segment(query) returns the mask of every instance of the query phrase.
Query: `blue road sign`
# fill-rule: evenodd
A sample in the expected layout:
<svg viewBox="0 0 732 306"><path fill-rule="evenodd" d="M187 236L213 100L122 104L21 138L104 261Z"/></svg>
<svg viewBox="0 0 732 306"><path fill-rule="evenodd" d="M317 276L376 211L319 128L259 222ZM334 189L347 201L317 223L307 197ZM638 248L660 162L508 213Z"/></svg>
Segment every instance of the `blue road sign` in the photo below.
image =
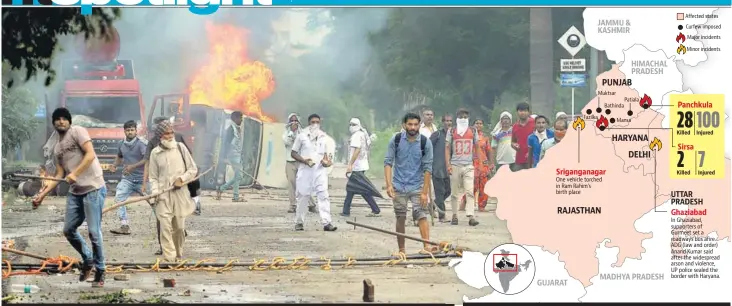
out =
<svg viewBox="0 0 732 306"><path fill-rule="evenodd" d="M587 75L585 74L580 74L562 73L560 76L560 86L563 87L585 87L586 85L586 79Z"/></svg>

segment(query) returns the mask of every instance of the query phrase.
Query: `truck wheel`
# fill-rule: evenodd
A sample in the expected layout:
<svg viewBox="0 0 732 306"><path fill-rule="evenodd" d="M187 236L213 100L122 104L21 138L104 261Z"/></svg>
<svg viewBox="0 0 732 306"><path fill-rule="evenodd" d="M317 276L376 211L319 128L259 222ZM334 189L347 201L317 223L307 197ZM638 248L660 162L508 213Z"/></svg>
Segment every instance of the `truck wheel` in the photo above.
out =
<svg viewBox="0 0 732 306"><path fill-rule="evenodd" d="M57 185L56 190L56 195L60 197L64 197L67 196L70 188L69 184L65 182L61 182Z"/></svg>

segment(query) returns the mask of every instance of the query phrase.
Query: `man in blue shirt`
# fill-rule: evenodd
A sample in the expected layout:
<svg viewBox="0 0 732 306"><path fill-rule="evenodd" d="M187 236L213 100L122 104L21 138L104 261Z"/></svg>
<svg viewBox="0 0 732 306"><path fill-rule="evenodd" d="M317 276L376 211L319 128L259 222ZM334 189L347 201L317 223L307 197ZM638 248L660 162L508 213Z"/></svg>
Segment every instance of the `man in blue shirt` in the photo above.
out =
<svg viewBox="0 0 732 306"><path fill-rule="evenodd" d="M396 232L404 234L408 207L408 203L411 202L413 219L417 220L422 239L429 240L429 224L426 219L429 214L428 205L428 196L430 192L430 187L433 158L433 147L431 142L424 136L419 133L421 119L419 115L412 113L407 113L403 118L403 132L398 133L390 140L386 154L384 164L385 177L388 196L393 199L394 208L396 217ZM400 253L405 253L405 238L399 236L397 240ZM432 253L438 250L429 244L424 244L424 251Z"/></svg>
<svg viewBox="0 0 732 306"><path fill-rule="evenodd" d="M528 161L530 162L531 168L535 168L538 164L540 159L542 143L550 139L554 138L554 131L548 129L549 125L549 121L546 117L542 115L535 116L535 128L533 133L528 136L527 143L529 148L528 151Z"/></svg>
<svg viewBox="0 0 732 306"><path fill-rule="evenodd" d="M116 172L118 166L124 165L122 178L115 188L115 203L119 203L125 201L134 193L143 194L143 176L144 172L145 156L147 149L147 141L137 137L137 125L135 121L131 120L126 122L123 126L126 139L121 142L118 149L118 153L113 164L111 171ZM111 230L111 233L121 235L129 235L130 231L129 222L125 205L118 208L118 213L121 223L121 228Z"/></svg>

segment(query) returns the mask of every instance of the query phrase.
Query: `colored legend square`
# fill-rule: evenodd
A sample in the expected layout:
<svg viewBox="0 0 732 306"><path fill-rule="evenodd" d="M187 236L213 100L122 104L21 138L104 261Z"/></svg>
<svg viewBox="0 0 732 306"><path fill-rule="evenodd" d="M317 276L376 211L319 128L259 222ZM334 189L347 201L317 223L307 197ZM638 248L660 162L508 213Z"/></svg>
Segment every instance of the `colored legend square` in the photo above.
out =
<svg viewBox="0 0 732 306"><path fill-rule="evenodd" d="M677 20L684 20L684 13L677 13Z"/></svg>

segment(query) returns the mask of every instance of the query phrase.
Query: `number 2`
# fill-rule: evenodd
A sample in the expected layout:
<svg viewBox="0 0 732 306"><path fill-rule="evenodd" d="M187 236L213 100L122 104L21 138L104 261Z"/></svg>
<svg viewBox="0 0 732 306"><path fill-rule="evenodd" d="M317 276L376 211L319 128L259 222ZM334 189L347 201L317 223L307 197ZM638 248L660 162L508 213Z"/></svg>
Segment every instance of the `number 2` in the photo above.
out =
<svg viewBox="0 0 732 306"><path fill-rule="evenodd" d="M677 151L677 153L679 156L678 162L677 163L677 167L681 168L685 167L683 162L684 158L684 152L682 151Z"/></svg>

